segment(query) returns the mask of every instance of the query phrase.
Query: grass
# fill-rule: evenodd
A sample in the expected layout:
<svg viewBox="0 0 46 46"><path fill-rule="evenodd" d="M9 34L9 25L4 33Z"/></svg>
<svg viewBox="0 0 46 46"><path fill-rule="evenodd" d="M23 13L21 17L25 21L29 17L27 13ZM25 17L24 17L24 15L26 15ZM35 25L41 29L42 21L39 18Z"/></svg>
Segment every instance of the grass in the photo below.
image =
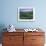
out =
<svg viewBox="0 0 46 46"><path fill-rule="evenodd" d="M20 12L20 19L33 19L33 12Z"/></svg>

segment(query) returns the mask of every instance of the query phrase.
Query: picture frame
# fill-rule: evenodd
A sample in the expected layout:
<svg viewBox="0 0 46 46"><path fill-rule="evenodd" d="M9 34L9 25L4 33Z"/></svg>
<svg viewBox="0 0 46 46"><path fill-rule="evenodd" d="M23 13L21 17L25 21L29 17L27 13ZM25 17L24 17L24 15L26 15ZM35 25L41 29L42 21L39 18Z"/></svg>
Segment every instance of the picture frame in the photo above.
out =
<svg viewBox="0 0 46 46"><path fill-rule="evenodd" d="M35 8L31 7L19 7L18 10L18 21L35 21Z"/></svg>

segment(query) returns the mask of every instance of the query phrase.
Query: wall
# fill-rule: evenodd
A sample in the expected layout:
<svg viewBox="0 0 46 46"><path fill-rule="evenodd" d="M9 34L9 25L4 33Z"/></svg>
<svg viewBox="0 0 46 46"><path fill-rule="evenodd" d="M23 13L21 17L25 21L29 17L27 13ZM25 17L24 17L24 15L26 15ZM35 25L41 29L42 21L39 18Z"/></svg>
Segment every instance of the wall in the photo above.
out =
<svg viewBox="0 0 46 46"><path fill-rule="evenodd" d="M6 27L10 24L12 24L17 28L30 28L28 27L33 28L42 27L40 28L44 29L45 33L46 31L46 0L0 0L0 32L2 28ZM30 6L35 8L35 12L36 14L35 13L36 20L32 22L18 22L17 19L17 9L18 7L22 7L23 6L28 6L26 7Z"/></svg>

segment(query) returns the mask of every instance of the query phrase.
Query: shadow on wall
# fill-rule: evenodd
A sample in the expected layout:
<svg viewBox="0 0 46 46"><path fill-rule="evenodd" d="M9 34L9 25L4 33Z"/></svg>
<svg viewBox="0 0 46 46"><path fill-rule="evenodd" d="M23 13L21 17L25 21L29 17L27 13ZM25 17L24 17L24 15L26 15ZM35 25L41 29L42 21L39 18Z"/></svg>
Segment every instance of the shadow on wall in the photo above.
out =
<svg viewBox="0 0 46 46"><path fill-rule="evenodd" d="M7 31L3 29L7 27L3 24L0 24L0 43L2 43L2 36L4 35L1 33Z"/></svg>

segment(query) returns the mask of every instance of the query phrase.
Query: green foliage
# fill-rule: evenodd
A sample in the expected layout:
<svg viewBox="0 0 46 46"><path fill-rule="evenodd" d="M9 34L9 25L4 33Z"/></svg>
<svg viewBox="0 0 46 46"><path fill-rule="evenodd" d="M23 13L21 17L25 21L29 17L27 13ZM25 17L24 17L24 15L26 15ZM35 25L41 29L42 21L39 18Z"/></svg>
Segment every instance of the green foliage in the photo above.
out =
<svg viewBox="0 0 46 46"><path fill-rule="evenodd" d="M20 19L33 19L33 12L20 12Z"/></svg>

